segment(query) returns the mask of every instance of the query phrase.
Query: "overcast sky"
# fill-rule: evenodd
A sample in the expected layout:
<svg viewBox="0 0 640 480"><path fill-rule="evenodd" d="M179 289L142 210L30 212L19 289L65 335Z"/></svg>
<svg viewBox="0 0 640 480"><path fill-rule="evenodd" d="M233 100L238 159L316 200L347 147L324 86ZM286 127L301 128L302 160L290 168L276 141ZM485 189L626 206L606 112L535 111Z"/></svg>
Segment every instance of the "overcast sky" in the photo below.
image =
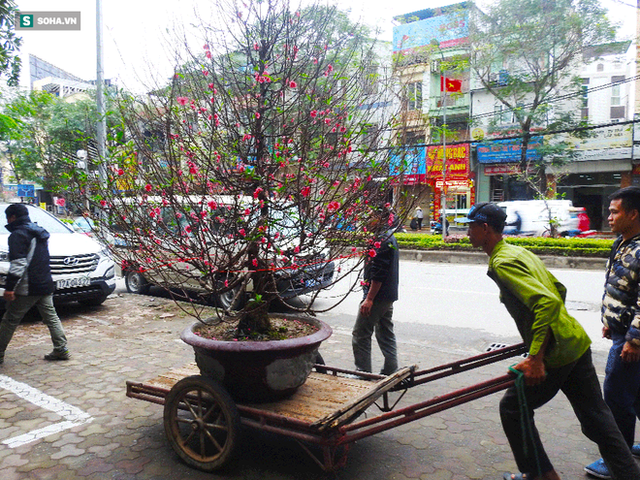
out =
<svg viewBox="0 0 640 480"><path fill-rule="evenodd" d="M103 0L104 58L104 78L115 79L122 87L137 90L152 76L163 78L170 76L172 64L165 48L167 33L173 30L174 23L187 25L194 19L194 10L201 10L205 0ZM18 7L21 11L81 11L81 31L20 31L24 42L22 52L24 65L21 83L25 88L28 84L28 54L33 54L79 77L87 80L96 78L96 13L95 0L16 0ZM395 2L387 0L340 0L340 8L350 8L354 19L360 18L367 23L385 26L384 40L392 40L392 17L426 8L431 8L458 2L442 0L404 0ZM625 24L621 36L627 40L634 34L636 13L635 0L600 0L609 9L611 19Z"/></svg>

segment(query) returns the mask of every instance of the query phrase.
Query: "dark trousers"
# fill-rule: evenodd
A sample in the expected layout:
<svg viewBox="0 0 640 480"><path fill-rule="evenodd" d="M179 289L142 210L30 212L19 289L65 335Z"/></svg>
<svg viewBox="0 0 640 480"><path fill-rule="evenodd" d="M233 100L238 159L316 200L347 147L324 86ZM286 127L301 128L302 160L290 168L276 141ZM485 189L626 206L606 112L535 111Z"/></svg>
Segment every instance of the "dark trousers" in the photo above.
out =
<svg viewBox="0 0 640 480"><path fill-rule="evenodd" d="M533 441L538 454L541 474L551 471L553 467L545 451L534 423L534 410L548 402L561 390L567 397L581 425L582 432L591 440L597 444L600 452L614 478L618 480L640 480L640 468L632 456L629 448L616 424L614 417L604 400L589 349L582 357L575 362L560 368L547 369L547 376L543 384L525 387L528 412L533 424ZM535 476L539 475L535 457L534 446L529 436L523 438L522 428L516 387L511 387L506 392L500 403L500 413L503 427L520 471ZM525 455L524 444L528 447Z"/></svg>
<svg viewBox="0 0 640 480"><path fill-rule="evenodd" d="M629 447L633 445L635 432L636 418L640 412L640 362L623 362L620 355L625 342L625 335L620 333L612 333L613 344L610 350L605 373L605 379L603 388L605 400L611 411L623 436Z"/></svg>
<svg viewBox="0 0 640 480"><path fill-rule="evenodd" d="M352 334L352 345L356 369L361 371L372 372L372 354L371 350L372 336L374 332L379 346L384 358L384 365L380 373L386 375L390 375L398 369L397 348L396 339L393 328L393 301L374 300L370 315L366 317L361 314L359 310Z"/></svg>

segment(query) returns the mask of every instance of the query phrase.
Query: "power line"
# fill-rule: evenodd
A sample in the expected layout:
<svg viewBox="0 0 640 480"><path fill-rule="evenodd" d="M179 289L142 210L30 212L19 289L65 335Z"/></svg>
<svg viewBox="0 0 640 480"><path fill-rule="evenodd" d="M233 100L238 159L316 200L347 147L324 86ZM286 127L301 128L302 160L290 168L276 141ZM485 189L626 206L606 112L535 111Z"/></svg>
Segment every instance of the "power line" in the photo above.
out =
<svg viewBox="0 0 640 480"><path fill-rule="evenodd" d="M550 97L543 105L554 103L558 101L574 98L582 97L591 93L610 88L616 85L633 82L640 79L640 75L635 75L637 76L630 77L620 81L612 82L594 87L584 90L580 90L576 92ZM469 120L472 120L501 115L507 112L497 112L487 112L471 116ZM534 104L531 103L523 105L523 108L530 107Z"/></svg>

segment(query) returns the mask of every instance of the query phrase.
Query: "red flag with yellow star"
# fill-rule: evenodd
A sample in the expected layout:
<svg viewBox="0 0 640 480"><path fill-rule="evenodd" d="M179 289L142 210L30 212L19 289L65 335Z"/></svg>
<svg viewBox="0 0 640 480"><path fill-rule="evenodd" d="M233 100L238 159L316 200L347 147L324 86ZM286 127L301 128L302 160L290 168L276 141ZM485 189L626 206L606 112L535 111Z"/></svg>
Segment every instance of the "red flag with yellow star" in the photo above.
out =
<svg viewBox="0 0 640 480"><path fill-rule="evenodd" d="M453 79L442 77L441 82L441 91L452 92L460 92L462 87L462 81L457 79Z"/></svg>

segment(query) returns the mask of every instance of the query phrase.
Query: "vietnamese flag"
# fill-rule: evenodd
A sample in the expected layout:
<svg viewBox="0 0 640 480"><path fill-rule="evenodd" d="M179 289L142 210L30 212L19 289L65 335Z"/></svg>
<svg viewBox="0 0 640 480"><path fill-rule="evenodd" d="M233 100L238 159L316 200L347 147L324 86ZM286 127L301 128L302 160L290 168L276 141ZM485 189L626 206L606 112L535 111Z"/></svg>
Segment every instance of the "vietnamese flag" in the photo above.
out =
<svg viewBox="0 0 640 480"><path fill-rule="evenodd" d="M452 79L444 77L441 77L441 91L452 92L461 92L462 81L457 79Z"/></svg>

